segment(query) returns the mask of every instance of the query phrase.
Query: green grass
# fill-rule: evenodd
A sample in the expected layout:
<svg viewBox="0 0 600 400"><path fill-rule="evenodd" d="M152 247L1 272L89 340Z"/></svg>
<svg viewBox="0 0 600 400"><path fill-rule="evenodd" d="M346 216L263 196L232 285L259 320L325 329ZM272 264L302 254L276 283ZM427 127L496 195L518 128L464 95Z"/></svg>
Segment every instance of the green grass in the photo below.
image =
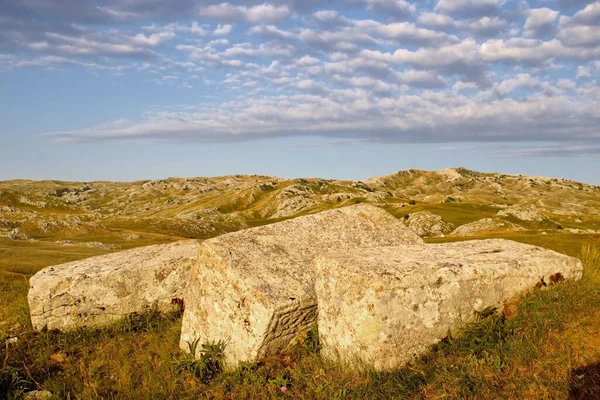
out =
<svg viewBox="0 0 600 400"><path fill-rule="evenodd" d="M402 218L404 215L420 211L429 211L442 217L444 221L451 223L457 226L473 222L481 219L490 217L494 215L498 212L498 208L478 204L460 203L442 203L438 204L426 203L420 203L418 201L416 205L399 208L382 207L398 218Z"/></svg>

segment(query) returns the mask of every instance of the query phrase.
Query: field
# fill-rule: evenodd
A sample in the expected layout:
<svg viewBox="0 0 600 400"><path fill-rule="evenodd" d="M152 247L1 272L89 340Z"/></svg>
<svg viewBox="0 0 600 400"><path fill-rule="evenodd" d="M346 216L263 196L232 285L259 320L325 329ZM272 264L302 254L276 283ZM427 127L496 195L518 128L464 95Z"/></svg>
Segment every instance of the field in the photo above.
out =
<svg viewBox="0 0 600 400"><path fill-rule="evenodd" d="M229 207L209 212L212 219L199 230L175 216L199 211L197 203L176 205L169 212L158 209L135 217L107 215L96 225L87 222L84 212L80 222L46 233L23 217L20 227L28 230L36 240L14 240L0 236L0 388L0 398L19 399L24 391L40 389L50 390L57 399L188 399L203 398L226 399L254 398L259 399L390 399L394 398L427 399L501 398L586 399L600 393L600 283L593 271L600 271L599 258L586 257L586 276L579 282L563 282L547 288L536 289L501 310L483 315L459 334L446 339L423 356L402 369L386 373L353 369L327 363L319 357L318 335L314 332L301 340L285 354L206 379L185 366L185 354L178 346L181 316L154 314L134 316L103 330L82 330L69 333L49 332L34 333L30 326L27 302L28 277L44 267L127 248L194 237L200 239L233 230L275 222L290 216L265 215L261 210L269 208L274 190L263 186L273 178L261 178L262 191L250 202L225 200ZM541 246L578 257L586 244L600 252L600 235L596 233L569 233L566 228L597 229L600 225L599 217L591 214L578 223L573 216L554 215L552 222L522 223L526 230L519 232L496 232L485 236L428 238L429 243L499 237ZM387 199L383 206L399 218L416 211L431 211L457 226L493 216L498 208L475 202L425 202L423 193L413 192ZM43 221L63 212L68 219L80 212L58 207L42 211L18 204L24 212L37 212L35 218ZM357 198L342 199L339 205L373 200L357 192ZM215 198L205 199L202 207L223 208L223 202ZM325 191L323 183L311 183L313 192ZM311 213L332 206L320 203L311 208ZM100 207L101 212L113 199L107 195ZM153 202L156 206L158 200L144 198L137 203ZM401 184L392 179L387 188ZM416 204L403 204L416 197ZM59 240L70 240L67 246Z"/></svg>

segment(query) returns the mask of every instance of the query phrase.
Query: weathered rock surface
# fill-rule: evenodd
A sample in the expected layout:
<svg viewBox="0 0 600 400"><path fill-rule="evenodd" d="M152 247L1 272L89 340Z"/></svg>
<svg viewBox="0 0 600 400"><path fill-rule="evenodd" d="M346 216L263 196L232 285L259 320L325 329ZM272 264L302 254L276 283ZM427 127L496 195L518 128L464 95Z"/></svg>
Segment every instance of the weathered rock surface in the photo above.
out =
<svg viewBox="0 0 600 400"><path fill-rule="evenodd" d="M243 361L252 361L278 351L289 344L298 334L312 327L316 320L317 306L314 289L314 270L312 263L315 255L329 250L348 251L363 247L407 244L422 245L422 240L389 213L370 205L358 205L323 212L274 224L223 235L203 242L200 247L197 264L193 267L184 312L180 345L187 351L187 343L199 339L201 343L229 340L225 351L228 364L234 366Z"/></svg>
<svg viewBox="0 0 600 400"><path fill-rule="evenodd" d="M517 224L498 218L486 218L471 223L460 226L450 233L451 235L460 236L468 236L497 231L523 231L526 229Z"/></svg>
<svg viewBox="0 0 600 400"><path fill-rule="evenodd" d="M442 237L449 233L454 229L453 225L443 221L442 217L427 211L420 211L408 215L410 217L405 221L408 227L422 237Z"/></svg>
<svg viewBox="0 0 600 400"><path fill-rule="evenodd" d="M523 221L538 222L544 221L548 218L541 214L538 210L536 206L532 204L526 205L518 205L518 204L509 207L503 210L500 210L497 215L501 217L508 217L512 216Z"/></svg>
<svg viewBox="0 0 600 400"><path fill-rule="evenodd" d="M462 325L473 317L474 313L490 306L496 306L542 281L548 284L563 278L581 278L583 266L579 260L546 249L504 240L497 239L421 246L409 246L354 250L318 256L315 263L317 277L315 286L319 304L318 323L323 355L331 359L352 363L359 361L380 370L399 367L444 337L449 330Z"/></svg>
<svg viewBox="0 0 600 400"><path fill-rule="evenodd" d="M44 328L65 330L80 327L96 327L108 324L130 314L143 312L155 308L160 311L171 311L180 305L172 299L182 299L187 284L191 265L197 254L199 243L194 240L161 245L148 246L45 268L31 278L28 298L33 328L37 330Z"/></svg>

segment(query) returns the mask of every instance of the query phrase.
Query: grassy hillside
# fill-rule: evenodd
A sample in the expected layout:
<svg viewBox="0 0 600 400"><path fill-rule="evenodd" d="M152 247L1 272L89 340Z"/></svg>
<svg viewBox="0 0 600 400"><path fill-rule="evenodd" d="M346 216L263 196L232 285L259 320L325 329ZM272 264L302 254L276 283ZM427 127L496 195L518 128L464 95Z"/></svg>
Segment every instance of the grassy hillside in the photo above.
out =
<svg viewBox="0 0 600 400"><path fill-rule="evenodd" d="M537 222L506 218L525 228L519 232L500 231L467 237L428 238L433 242L502 237L548 248L577 257L585 244L600 246L600 187L556 179L478 173L460 168L435 172L410 170L361 182L314 179L287 180L265 176L234 176L214 178L171 179L125 183L103 182L17 181L0 182L0 345L0 399L10 388L11 398L19 398L20 391L43 388L52 391L59 398L322 398L585 398L585 390L600 390L598 363L600 359L600 283L588 278L580 282L566 282L544 290L537 290L506 311L484 316L460 337L447 340L404 369L388 373L349 370L320 360L316 338L308 337L287 354L225 374L206 383L174 365L185 356L178 348L179 315L146 315L132 318L102 331L32 333L26 299L28 277L47 266L129 248L189 238L203 239L227 232L359 202L367 202L383 207L399 218L417 211L430 211L457 226L492 217L511 204L534 204L545 219ZM17 343L4 346L7 339L17 337ZM600 268L592 261L585 268Z"/></svg>

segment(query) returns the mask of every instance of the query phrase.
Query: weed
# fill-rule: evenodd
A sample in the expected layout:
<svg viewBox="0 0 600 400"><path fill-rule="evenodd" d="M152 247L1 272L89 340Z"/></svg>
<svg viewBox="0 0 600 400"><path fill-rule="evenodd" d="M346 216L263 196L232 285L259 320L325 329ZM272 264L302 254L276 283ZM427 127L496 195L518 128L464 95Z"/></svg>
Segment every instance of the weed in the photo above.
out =
<svg viewBox="0 0 600 400"><path fill-rule="evenodd" d="M207 383L220 375L224 368L224 350L226 346L226 342L222 340L215 343L203 344L201 349L198 353L198 347L201 339L197 339L192 342L188 342L189 353L181 359L174 362L175 369L176 373L185 370L189 372L203 383Z"/></svg>

